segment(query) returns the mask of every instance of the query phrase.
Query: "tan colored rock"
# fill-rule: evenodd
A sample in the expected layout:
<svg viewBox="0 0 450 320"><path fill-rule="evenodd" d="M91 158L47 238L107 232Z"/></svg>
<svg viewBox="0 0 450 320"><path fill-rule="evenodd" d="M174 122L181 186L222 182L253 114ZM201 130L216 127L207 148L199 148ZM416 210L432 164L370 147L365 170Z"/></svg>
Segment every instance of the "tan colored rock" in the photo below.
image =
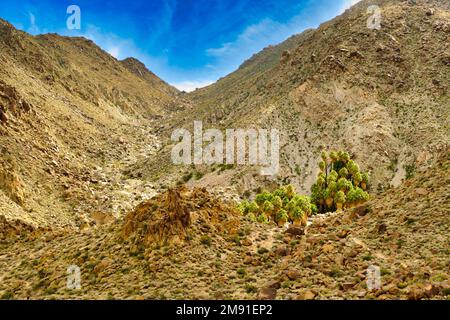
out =
<svg viewBox="0 0 450 320"><path fill-rule="evenodd" d="M96 265L93 270L97 275L105 271L106 268L110 265L110 261L106 259L104 259Z"/></svg>
<svg viewBox="0 0 450 320"><path fill-rule="evenodd" d="M355 284L354 282L347 282L340 284L340 288L345 291L348 291L354 288Z"/></svg>
<svg viewBox="0 0 450 320"><path fill-rule="evenodd" d="M423 288L422 288L417 285L414 285L408 288L408 300L420 300L424 298L425 297L425 293Z"/></svg>
<svg viewBox="0 0 450 320"><path fill-rule="evenodd" d="M292 225L284 232L292 236L299 236L304 235L304 228L299 226L292 226Z"/></svg>
<svg viewBox="0 0 450 320"><path fill-rule="evenodd" d="M291 280L296 280L300 278L301 277L301 273L297 270L292 270L294 269L290 270L289 270L285 272L286 276Z"/></svg>
<svg viewBox="0 0 450 320"><path fill-rule="evenodd" d="M264 287L266 288L262 288L259 293L258 298L262 300L275 300L277 295L277 289L272 287Z"/></svg>
<svg viewBox="0 0 450 320"><path fill-rule="evenodd" d="M246 256L244 259L244 264L248 265L252 264L254 259L250 256Z"/></svg>
<svg viewBox="0 0 450 320"><path fill-rule="evenodd" d="M290 250L288 246L284 245L277 247L276 252L277 255L281 257L282 257L286 256L290 254Z"/></svg>
<svg viewBox="0 0 450 320"><path fill-rule="evenodd" d="M314 300L316 296L316 295L313 291L309 290L306 291L301 293L297 296L297 300Z"/></svg>
<svg viewBox="0 0 450 320"><path fill-rule="evenodd" d="M414 193L418 196L424 196L428 195L429 192L424 188L416 188L414 191Z"/></svg>

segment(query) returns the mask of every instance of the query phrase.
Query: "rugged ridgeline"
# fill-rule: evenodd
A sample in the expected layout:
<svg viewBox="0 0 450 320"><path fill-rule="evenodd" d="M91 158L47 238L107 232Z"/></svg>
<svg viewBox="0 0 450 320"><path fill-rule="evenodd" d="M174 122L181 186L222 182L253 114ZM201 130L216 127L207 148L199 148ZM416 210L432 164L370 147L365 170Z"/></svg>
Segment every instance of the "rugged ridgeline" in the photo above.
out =
<svg viewBox="0 0 450 320"><path fill-rule="evenodd" d="M188 110L180 113L166 125L165 137L169 137L173 128L185 127L191 129L193 120L203 120L204 127L235 128L255 127L278 128L281 132L281 172L279 179L291 182L306 193L317 174L316 162L322 148L349 150L364 169L372 172L374 192L381 191L391 185L397 186L415 171L428 166L432 163L436 153L449 143L449 117L450 51L449 46L450 14L448 1L397 1L363 1L340 16L322 25L316 30L309 30L278 46L266 49L245 63L235 72L212 85L189 94L196 107L195 113ZM168 156L171 145L158 158L136 166L131 171L156 179L172 169L176 180L182 174L189 178L189 172L199 171L204 177L199 183L205 185L228 184L232 181L240 185L239 192L253 189L268 181L258 181L257 169L235 168L218 176L216 171L210 174L210 168L173 168ZM381 30L367 29L367 21L371 14L367 13L368 5L377 4L381 7ZM166 173L164 183L169 180Z"/></svg>
<svg viewBox="0 0 450 320"><path fill-rule="evenodd" d="M148 134L150 121L159 118L178 101L178 91L158 78L135 59L117 60L90 41L83 38L62 37L54 34L31 36L16 29L7 22L0 20L0 214L41 225L65 225L80 226L92 216L94 210L118 211L111 192L122 188L120 178L113 177L120 167L120 162L134 150L137 141L149 148L143 151L143 156L150 155L155 138ZM132 197L125 193L123 198ZM116 198L118 203L125 201Z"/></svg>

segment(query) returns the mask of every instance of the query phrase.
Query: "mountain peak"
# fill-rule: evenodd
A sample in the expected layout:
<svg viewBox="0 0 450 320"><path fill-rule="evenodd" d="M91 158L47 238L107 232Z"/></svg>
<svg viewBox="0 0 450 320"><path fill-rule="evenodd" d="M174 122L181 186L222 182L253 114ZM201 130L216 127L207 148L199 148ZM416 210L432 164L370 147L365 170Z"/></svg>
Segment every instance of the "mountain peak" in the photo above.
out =
<svg viewBox="0 0 450 320"><path fill-rule="evenodd" d="M163 84L170 89L170 93L176 93L179 91L175 88L170 86L151 71L145 66L145 64L136 58L132 57L128 57L120 61L120 62L126 69L135 75L147 81L152 84L157 84L155 83Z"/></svg>
<svg viewBox="0 0 450 320"><path fill-rule="evenodd" d="M133 57L128 57L120 61L127 69L140 77L145 77L143 76L147 73L154 75L145 65L144 63L143 63L139 60Z"/></svg>

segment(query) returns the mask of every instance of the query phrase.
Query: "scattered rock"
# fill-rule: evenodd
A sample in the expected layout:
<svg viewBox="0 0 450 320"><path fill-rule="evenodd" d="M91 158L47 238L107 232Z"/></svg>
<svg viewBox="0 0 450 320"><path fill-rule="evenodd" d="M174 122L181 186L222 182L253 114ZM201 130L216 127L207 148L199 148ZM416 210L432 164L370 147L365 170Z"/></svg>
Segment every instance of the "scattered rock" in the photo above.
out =
<svg viewBox="0 0 450 320"><path fill-rule="evenodd" d="M304 235L304 228L302 227L295 226L291 225L285 232L285 233L290 235L293 236L299 236Z"/></svg>
<svg viewBox="0 0 450 320"><path fill-rule="evenodd" d="M258 299L265 300L275 300L277 295L277 289L272 287L264 287L266 288L262 288L259 293Z"/></svg>
<svg viewBox="0 0 450 320"><path fill-rule="evenodd" d="M354 288L355 284L356 283L350 282L346 282L344 283L343 283L339 285L341 290L348 291Z"/></svg>
<svg viewBox="0 0 450 320"><path fill-rule="evenodd" d="M301 277L301 273L299 271L295 270L289 270L285 272L285 274L289 279L290 280L296 280L300 278Z"/></svg>
<svg viewBox="0 0 450 320"><path fill-rule="evenodd" d="M362 217L366 215L371 212L372 212L371 206L369 204L366 204L359 206L353 209L353 213L354 213L358 216Z"/></svg>
<svg viewBox="0 0 450 320"><path fill-rule="evenodd" d="M312 291L311 290L307 290L307 291L301 293L297 296L297 300L314 300L314 299L316 296L316 294Z"/></svg>
<svg viewBox="0 0 450 320"><path fill-rule="evenodd" d="M276 248L276 254L281 257L282 257L286 256L290 254L290 248L286 245L281 245Z"/></svg>
<svg viewBox="0 0 450 320"><path fill-rule="evenodd" d="M431 16L435 14L435 10L433 8L429 8L426 12L427 17L428 16Z"/></svg>
<svg viewBox="0 0 450 320"><path fill-rule="evenodd" d="M254 259L250 256L246 256L244 259L244 264L248 265L252 264Z"/></svg>
<svg viewBox="0 0 450 320"><path fill-rule="evenodd" d="M429 194L429 192L424 188L416 188L414 191L414 193L418 196L425 196Z"/></svg>
<svg viewBox="0 0 450 320"><path fill-rule="evenodd" d="M380 234L384 234L386 232L387 228L386 224L385 223L381 223L377 225L377 233Z"/></svg>

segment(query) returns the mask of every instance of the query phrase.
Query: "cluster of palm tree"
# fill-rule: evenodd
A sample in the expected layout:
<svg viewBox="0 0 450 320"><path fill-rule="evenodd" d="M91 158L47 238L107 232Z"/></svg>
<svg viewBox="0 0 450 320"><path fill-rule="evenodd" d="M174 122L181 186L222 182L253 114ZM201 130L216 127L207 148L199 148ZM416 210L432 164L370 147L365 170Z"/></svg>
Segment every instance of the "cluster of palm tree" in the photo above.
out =
<svg viewBox="0 0 450 320"><path fill-rule="evenodd" d="M310 197L297 195L293 186L289 185L278 188L272 193L265 191L257 195L254 201L244 201L240 203L239 208L242 213L251 219L263 223L268 223L272 221L282 226L289 222L295 225L306 225L309 216L317 211L317 209L315 205L310 202Z"/></svg>
<svg viewBox="0 0 450 320"><path fill-rule="evenodd" d="M311 188L311 196L307 196L297 195L293 186L289 185L281 187L272 192L265 191L257 195L253 201L249 201L245 200L239 204L239 209L243 215L247 216L252 220L264 223L268 223L272 221L282 226L289 222L295 225L306 225L309 216L316 213L322 213L342 210L344 207L349 208L363 203L369 200L369 195L367 192L369 184L369 176L366 172L361 172L359 166L350 156L348 152L342 151L326 153L322 152L319 164L319 171L316 182Z"/></svg>
<svg viewBox="0 0 450 320"><path fill-rule="evenodd" d="M319 213L341 210L344 207L351 207L360 204L370 199L367 191L369 183L369 176L366 172L361 172L359 166L355 161L351 159L349 153L344 151L333 151L328 154L327 152L322 152L321 159L319 163L319 171L316 182L311 188L311 200L317 207Z"/></svg>

